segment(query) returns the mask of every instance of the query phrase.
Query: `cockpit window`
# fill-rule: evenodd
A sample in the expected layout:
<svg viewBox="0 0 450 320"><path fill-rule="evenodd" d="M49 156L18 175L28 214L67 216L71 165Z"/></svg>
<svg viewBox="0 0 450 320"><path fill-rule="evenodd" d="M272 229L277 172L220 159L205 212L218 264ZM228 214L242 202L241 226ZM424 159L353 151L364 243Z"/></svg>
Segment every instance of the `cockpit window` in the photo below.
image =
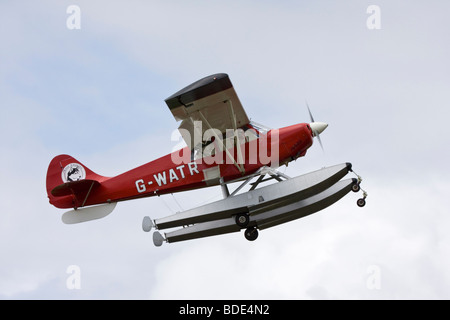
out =
<svg viewBox="0 0 450 320"><path fill-rule="evenodd" d="M219 137L221 141L216 141L214 136L210 139L195 147L192 151L191 156L192 160L210 156L214 156L218 152L224 151L224 147L227 148L236 146L236 140L241 141L241 143L246 143L254 140L259 138L260 134L267 134L271 129L265 126L255 122L250 121L250 123L236 130L231 129L226 132L221 134L219 132Z"/></svg>

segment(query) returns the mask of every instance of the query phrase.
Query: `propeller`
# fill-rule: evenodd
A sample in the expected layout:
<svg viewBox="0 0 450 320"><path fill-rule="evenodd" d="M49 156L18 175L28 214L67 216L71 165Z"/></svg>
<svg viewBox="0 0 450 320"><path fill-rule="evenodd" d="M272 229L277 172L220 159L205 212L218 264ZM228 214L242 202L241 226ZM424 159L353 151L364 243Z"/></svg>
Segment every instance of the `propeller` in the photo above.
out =
<svg viewBox="0 0 450 320"><path fill-rule="evenodd" d="M311 122L310 124L309 124L313 133L313 136L317 138L322 149L324 151L323 145L320 138L320 133L322 133L328 126L328 124L323 122L317 122L315 121L308 104L306 100L305 100L309 114Z"/></svg>

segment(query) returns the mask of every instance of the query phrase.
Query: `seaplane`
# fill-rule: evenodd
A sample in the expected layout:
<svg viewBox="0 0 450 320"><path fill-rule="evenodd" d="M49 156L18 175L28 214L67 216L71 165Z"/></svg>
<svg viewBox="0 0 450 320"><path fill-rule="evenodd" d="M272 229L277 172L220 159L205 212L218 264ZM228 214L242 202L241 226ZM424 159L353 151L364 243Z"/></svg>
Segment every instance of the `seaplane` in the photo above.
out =
<svg viewBox="0 0 450 320"><path fill-rule="evenodd" d="M366 203L367 192L360 187L362 178L353 171L352 164L348 162L327 167L295 177L290 177L276 169L306 155L316 137L323 150L320 134L327 128L328 124L315 121L307 103L310 123L300 123L277 129L271 129L250 120L241 103L227 74L219 73L198 80L164 100L176 121L181 122L178 131L187 146L143 165L113 177L100 176L75 158L65 154L54 157L49 164L46 180L46 188L50 204L61 209L72 209L62 214L62 221L66 224L75 224L103 218L110 214L119 202L148 197L159 196L220 185L223 198L194 208L156 219L145 216L142 222L143 231L149 232L154 228L153 241L155 246L176 242L243 231L244 237L251 242L258 239L259 231L298 219L325 209L341 199L350 192L363 192L363 196L357 200L357 205L362 208ZM241 183L230 192L231 184ZM348 173L353 173L354 177L343 179Z"/></svg>

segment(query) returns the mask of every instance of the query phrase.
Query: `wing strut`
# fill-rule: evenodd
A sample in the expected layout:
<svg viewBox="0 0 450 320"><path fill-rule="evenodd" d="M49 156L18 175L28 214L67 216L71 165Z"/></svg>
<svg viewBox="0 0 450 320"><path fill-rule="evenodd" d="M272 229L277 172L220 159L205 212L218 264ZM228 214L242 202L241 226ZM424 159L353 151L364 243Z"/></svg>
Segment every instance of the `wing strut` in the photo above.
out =
<svg viewBox="0 0 450 320"><path fill-rule="evenodd" d="M245 172L245 170L239 166L239 165L234 158L230 153L226 147L223 142L223 139L218 136L216 132L211 126L200 110L197 110L198 113L204 122L212 132L215 138L222 146L228 156L232 159L234 164L243 175Z"/></svg>
<svg viewBox="0 0 450 320"><path fill-rule="evenodd" d="M242 155L241 145L239 139L239 134L237 131L236 116L234 112L231 100L227 100L226 102L227 102L230 108L230 110L232 121L234 131L234 135L236 140L236 145L239 169L242 174L246 173L243 164L244 163Z"/></svg>
<svg viewBox="0 0 450 320"><path fill-rule="evenodd" d="M222 194L224 198L224 199L230 196L230 194L227 186L224 182L224 180L222 176L220 179L220 185L222 190Z"/></svg>
<svg viewBox="0 0 450 320"><path fill-rule="evenodd" d="M288 180L292 178L282 173L275 169L266 166L261 168L256 172L255 173L250 175L241 185L232 192L230 196L234 196L246 185L254 178L259 175L258 179L254 182L249 185L253 185L252 186L249 191L256 189L258 185L262 182L268 181L272 179L274 179L278 181L279 182L283 181L281 178ZM270 175L270 177L265 179L263 178L267 175L266 174ZM235 180L227 182L227 183L231 183L236 182L236 180Z"/></svg>
<svg viewBox="0 0 450 320"><path fill-rule="evenodd" d="M82 204L82 206L83 208L90 194L95 183L95 182L94 180L91 184L91 185L87 194L86 195L86 196Z"/></svg>

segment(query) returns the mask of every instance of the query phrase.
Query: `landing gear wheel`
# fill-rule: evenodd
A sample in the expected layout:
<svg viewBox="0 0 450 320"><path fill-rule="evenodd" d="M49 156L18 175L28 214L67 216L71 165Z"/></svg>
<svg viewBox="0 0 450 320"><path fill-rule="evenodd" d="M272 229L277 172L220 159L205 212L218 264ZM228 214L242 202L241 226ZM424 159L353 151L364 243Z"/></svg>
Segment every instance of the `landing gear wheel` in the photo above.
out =
<svg viewBox="0 0 450 320"><path fill-rule="evenodd" d="M241 213L243 214L237 214L235 218L235 221L238 226L242 228L247 227L247 224L248 226L250 220L249 216L245 213Z"/></svg>
<svg viewBox="0 0 450 320"><path fill-rule="evenodd" d="M358 193L361 189L359 183L355 183L357 184L353 184L351 190L356 193L357 191Z"/></svg>
<svg viewBox="0 0 450 320"><path fill-rule="evenodd" d="M357 201L357 205L360 207L364 207L366 204L365 198L366 199L368 195L366 191L361 188L360 185L362 181L362 178L352 170L351 171L357 176L357 180L356 178L353 178L353 184L351 188L352 191L355 192L359 192L361 189L363 192L363 198L358 199Z"/></svg>
<svg viewBox="0 0 450 320"><path fill-rule="evenodd" d="M254 227L250 227L245 230L244 235L247 240L252 241L256 240L258 237L258 230Z"/></svg>
<svg viewBox="0 0 450 320"><path fill-rule="evenodd" d="M357 200L357 205L360 207L364 207L366 203L366 202L364 198L361 198Z"/></svg>

